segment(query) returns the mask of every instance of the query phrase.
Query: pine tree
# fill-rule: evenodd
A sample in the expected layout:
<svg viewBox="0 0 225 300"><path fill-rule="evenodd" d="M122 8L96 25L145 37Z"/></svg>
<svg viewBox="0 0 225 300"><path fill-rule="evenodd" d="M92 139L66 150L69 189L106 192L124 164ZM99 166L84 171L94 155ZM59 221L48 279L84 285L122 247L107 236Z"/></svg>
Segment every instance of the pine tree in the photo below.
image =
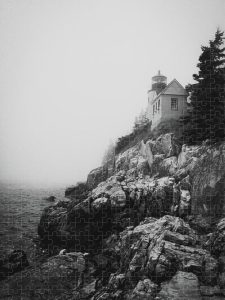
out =
<svg viewBox="0 0 225 300"><path fill-rule="evenodd" d="M184 132L184 140L192 144L197 144L204 140L209 139L211 143L221 141L225 136L225 59L224 48L222 47L225 33L217 29L214 40L209 40L209 46L201 46L202 52L199 58L199 62L197 66L199 69L198 74L193 74L193 78L197 83L188 85L189 92L191 92L191 107L189 115L181 121L184 125L188 124L187 128Z"/></svg>
<svg viewBox="0 0 225 300"><path fill-rule="evenodd" d="M149 123L149 119L148 119L146 111L142 110L140 114L135 119L133 130L135 131L141 129Z"/></svg>

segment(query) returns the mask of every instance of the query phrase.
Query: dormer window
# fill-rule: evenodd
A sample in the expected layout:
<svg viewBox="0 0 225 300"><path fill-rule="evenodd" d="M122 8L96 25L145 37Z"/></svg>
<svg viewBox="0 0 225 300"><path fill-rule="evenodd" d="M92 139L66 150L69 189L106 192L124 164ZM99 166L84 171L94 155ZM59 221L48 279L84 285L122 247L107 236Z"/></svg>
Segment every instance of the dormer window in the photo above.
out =
<svg viewBox="0 0 225 300"><path fill-rule="evenodd" d="M171 110L176 110L177 112L178 108L178 99L176 98L171 98Z"/></svg>

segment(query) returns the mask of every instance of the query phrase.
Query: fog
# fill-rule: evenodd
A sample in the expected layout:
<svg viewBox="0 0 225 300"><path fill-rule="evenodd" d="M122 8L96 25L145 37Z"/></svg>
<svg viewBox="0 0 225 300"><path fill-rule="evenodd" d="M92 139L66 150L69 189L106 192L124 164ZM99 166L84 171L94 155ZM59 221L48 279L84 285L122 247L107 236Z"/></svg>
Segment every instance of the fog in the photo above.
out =
<svg viewBox="0 0 225 300"><path fill-rule="evenodd" d="M132 129L135 117L147 104L147 92L151 84L151 79L159 70L171 80L175 78L183 85L192 82L192 74L197 71L196 66L201 51L200 46L205 45L213 38L217 27L225 30L225 0L172 0L168 1L132 0L0 0L0 106L0 179L5 180L47 185L70 185L85 179L90 170L100 165L105 150L110 142L127 133Z"/></svg>

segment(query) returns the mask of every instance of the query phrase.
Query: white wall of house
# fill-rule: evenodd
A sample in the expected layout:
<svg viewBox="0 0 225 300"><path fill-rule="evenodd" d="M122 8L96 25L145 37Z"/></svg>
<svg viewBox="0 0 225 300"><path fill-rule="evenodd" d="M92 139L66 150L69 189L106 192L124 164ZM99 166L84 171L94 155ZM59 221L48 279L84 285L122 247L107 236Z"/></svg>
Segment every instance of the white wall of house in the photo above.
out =
<svg viewBox="0 0 225 300"><path fill-rule="evenodd" d="M175 95L169 94L171 95L163 94L165 95L161 95L152 103L154 104L150 105L152 110L151 115L152 124L152 128L156 127L160 122L171 119L178 119L182 116L184 116L187 112L187 100L186 102L187 97L184 95ZM177 106L173 107L171 105L172 98L177 104ZM153 106L154 108L154 115L153 112Z"/></svg>
<svg viewBox="0 0 225 300"><path fill-rule="evenodd" d="M150 105L151 109L150 108L151 113L152 127L152 128L158 125L160 122L162 118L162 112L163 114L162 107L162 96L160 96Z"/></svg>
<svg viewBox="0 0 225 300"><path fill-rule="evenodd" d="M162 110L163 112L162 117L162 121L169 119L178 119L185 114L186 114L187 110L187 103L186 99L187 97L183 95L162 95ZM172 109L171 106L171 99L177 99L177 109Z"/></svg>
<svg viewBox="0 0 225 300"><path fill-rule="evenodd" d="M178 119L187 113L187 94L184 88L174 79L166 88L162 93L154 97L149 101L148 106L148 114L149 118L152 122L152 129L156 127L160 122L171 119ZM171 103L173 100L173 106Z"/></svg>

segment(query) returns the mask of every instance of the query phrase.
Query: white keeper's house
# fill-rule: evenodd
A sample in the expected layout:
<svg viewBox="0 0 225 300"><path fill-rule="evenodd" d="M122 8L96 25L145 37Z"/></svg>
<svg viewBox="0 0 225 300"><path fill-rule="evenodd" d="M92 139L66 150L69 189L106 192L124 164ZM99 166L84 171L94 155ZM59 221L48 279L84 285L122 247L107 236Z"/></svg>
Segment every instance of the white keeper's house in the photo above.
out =
<svg viewBox="0 0 225 300"><path fill-rule="evenodd" d="M152 88L148 92L148 104L147 113L148 117L152 123L151 129L156 127L160 122L167 120L174 119L176 120L183 116L187 113L187 100L188 94L182 85L174 78L168 85L167 82L167 76L162 75L159 70L157 75L152 77Z"/></svg>

